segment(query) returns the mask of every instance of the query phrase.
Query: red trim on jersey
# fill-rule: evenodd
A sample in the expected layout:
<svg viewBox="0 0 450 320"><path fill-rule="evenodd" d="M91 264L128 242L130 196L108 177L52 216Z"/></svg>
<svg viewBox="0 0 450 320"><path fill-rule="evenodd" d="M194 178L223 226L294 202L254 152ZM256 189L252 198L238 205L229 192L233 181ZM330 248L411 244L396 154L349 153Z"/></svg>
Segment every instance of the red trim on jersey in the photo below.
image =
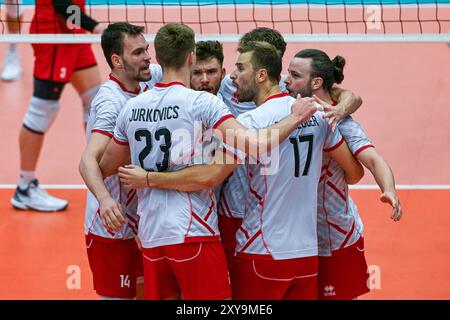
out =
<svg viewBox="0 0 450 320"><path fill-rule="evenodd" d="M344 248L351 236L352 235L355 228L355 222L354 220L351 228L351 229L348 233L344 241L339 248L340 249Z"/></svg>
<svg viewBox="0 0 450 320"><path fill-rule="evenodd" d="M347 231L346 231L338 226L338 225L332 223L328 221L327 222L327 223L336 229L336 230L345 235L347 234Z"/></svg>
<svg viewBox="0 0 450 320"><path fill-rule="evenodd" d="M148 91L150 89L147 83L143 91L144 92Z"/></svg>
<svg viewBox="0 0 450 320"><path fill-rule="evenodd" d="M262 232L260 228L250 239L241 250L240 252L244 251L256 240L258 236L262 234Z"/></svg>
<svg viewBox="0 0 450 320"><path fill-rule="evenodd" d="M332 188L344 201L346 201L346 197L337 187L337 186L332 183L333 182L327 181L326 184Z"/></svg>
<svg viewBox="0 0 450 320"><path fill-rule="evenodd" d="M136 236L138 233L137 227L136 226L129 223L127 224L128 226Z"/></svg>
<svg viewBox="0 0 450 320"><path fill-rule="evenodd" d="M235 118L232 114L228 114L224 116L220 119L214 124L213 129L215 129L226 120L230 119L231 118Z"/></svg>
<svg viewBox="0 0 450 320"><path fill-rule="evenodd" d="M208 221L208 219L212 213L213 212L214 202L212 201L210 206L209 209L209 210L205 217L205 221Z"/></svg>
<svg viewBox="0 0 450 320"><path fill-rule="evenodd" d="M117 83L120 87L122 91L132 94L137 95L139 94L141 89L139 85L134 91L132 91L127 89L123 83L111 74L109 75L109 79Z"/></svg>
<svg viewBox="0 0 450 320"><path fill-rule="evenodd" d="M325 201L326 203L326 189L325 184L322 189L322 207L325 214L326 221L328 222L328 211L326 208ZM332 246L332 242L330 225L331 224L327 223L328 233L328 239L330 252L331 252ZM328 171L328 167L331 162L331 158L330 158L327 165L325 166Z"/></svg>
<svg viewBox="0 0 450 320"><path fill-rule="evenodd" d="M213 235L209 236L195 236L185 237L185 243L198 242L203 242L216 241L220 241L220 236L218 235Z"/></svg>
<svg viewBox="0 0 450 320"><path fill-rule="evenodd" d="M241 230L244 234L247 239L251 238L250 237L247 231L248 230L246 230L242 227L242 223L241 226L240 225L239 230Z"/></svg>
<svg viewBox="0 0 450 320"><path fill-rule="evenodd" d="M261 216L260 221L261 229L261 236L263 244L266 249L268 253L271 253L267 244L266 243L264 235L262 232L263 220L263 215L264 211L265 201L268 196L268 190L267 175L264 174L263 177L264 177L265 189L266 192L262 201L260 202L261 206Z"/></svg>
<svg viewBox="0 0 450 320"><path fill-rule="evenodd" d="M114 135L112 133L105 131L97 129L93 129L92 131L91 129L91 133L99 133L103 135L107 136L111 138L113 138Z"/></svg>
<svg viewBox="0 0 450 320"><path fill-rule="evenodd" d="M136 225L137 225L137 220L134 219L130 214L126 213L127 218Z"/></svg>
<svg viewBox="0 0 450 320"><path fill-rule="evenodd" d="M192 203L191 201L189 192L186 192L186 196L187 195L190 206L190 210L191 214L189 223L186 233L185 237L187 237L192 223L192 217L193 219L192 214L193 212L192 207Z"/></svg>
<svg viewBox="0 0 450 320"><path fill-rule="evenodd" d="M113 139L117 144L122 145L129 145L129 144L128 142L124 142L119 140L114 136L113 135Z"/></svg>
<svg viewBox="0 0 450 320"><path fill-rule="evenodd" d="M224 154L228 154L232 156L233 156L234 160L238 161L238 156L234 153L227 149L222 147L221 150L222 150Z"/></svg>
<svg viewBox="0 0 450 320"><path fill-rule="evenodd" d="M127 194L127 198L128 198L133 194L131 193L136 193L136 189L130 189L128 193Z"/></svg>
<svg viewBox="0 0 450 320"><path fill-rule="evenodd" d="M253 188L249 187L250 192L260 201L263 199Z"/></svg>
<svg viewBox="0 0 450 320"><path fill-rule="evenodd" d="M129 197L127 197L126 204L126 206L128 206L134 198L136 194L135 192L134 194L133 194Z"/></svg>
<svg viewBox="0 0 450 320"><path fill-rule="evenodd" d="M191 213L194 218L201 224L213 235L215 235L215 233L213 229L200 217L194 212L192 211Z"/></svg>
<svg viewBox="0 0 450 320"><path fill-rule="evenodd" d="M272 99L279 98L287 96L289 96L289 94L287 93L282 92L282 93L275 94L270 96L266 99L265 100L263 103L265 103L270 100Z"/></svg>
<svg viewBox="0 0 450 320"><path fill-rule="evenodd" d="M334 150L340 146L344 141L344 138L341 138L341 139L337 144L330 148L324 149L322 150L325 152L329 152Z"/></svg>
<svg viewBox="0 0 450 320"><path fill-rule="evenodd" d="M359 153L368 148L375 148L374 145L370 145L372 144L368 145L367 145L360 148L354 153L354 155L356 158L359 154Z"/></svg>
<svg viewBox="0 0 450 320"><path fill-rule="evenodd" d="M171 82L167 83L157 83L153 86L160 88L165 88L176 85L180 85L185 87L185 85L181 82Z"/></svg>

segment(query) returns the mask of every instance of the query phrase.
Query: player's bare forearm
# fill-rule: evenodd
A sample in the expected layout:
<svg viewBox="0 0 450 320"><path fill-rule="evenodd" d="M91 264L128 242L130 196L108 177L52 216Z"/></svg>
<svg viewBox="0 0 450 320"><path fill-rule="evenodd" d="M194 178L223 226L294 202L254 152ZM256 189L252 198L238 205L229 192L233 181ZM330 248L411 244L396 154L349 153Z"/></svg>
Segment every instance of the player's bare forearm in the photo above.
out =
<svg viewBox="0 0 450 320"><path fill-rule="evenodd" d="M109 197L110 195L104 184L102 173L99 166L99 162L110 140L110 138L104 135L96 133L92 133L91 137L82 155L79 166L79 171L85 183L88 188L100 202L101 199Z"/></svg>
<svg viewBox="0 0 450 320"><path fill-rule="evenodd" d="M233 171L237 164L230 156L217 151L216 156L210 164L196 165L185 168L177 171L167 172L148 172L137 166L128 166L119 168L119 175L121 180L126 186L133 187L146 187L157 188L190 192L213 188L221 182Z"/></svg>
<svg viewBox="0 0 450 320"><path fill-rule="evenodd" d="M186 192L190 192L213 188L226 178L234 169L234 165L207 164L205 165L196 165L178 171L170 172L148 172L149 187L174 190Z"/></svg>
<svg viewBox="0 0 450 320"><path fill-rule="evenodd" d="M333 100L337 102L336 107L341 115L341 119L357 111L362 104L362 98L354 93L348 90L342 89L337 87L333 87L331 93Z"/></svg>
<svg viewBox="0 0 450 320"><path fill-rule="evenodd" d="M399 221L403 214L402 207L398 198L395 186L395 181L393 173L391 169L385 160L381 156L374 148L369 148L362 151L358 156L361 162L370 170L374 177L382 192L380 199L382 202L389 203L392 207L392 211L391 218L395 221Z"/></svg>
<svg viewBox="0 0 450 320"><path fill-rule="evenodd" d="M302 123L308 120L318 109L312 104L313 98L302 98L298 96L291 109L291 114L269 127L257 130L253 129L247 129L234 119L229 119L223 122L217 129L221 132L224 142L228 145L247 154L257 157L270 151L284 141L290 134L294 130Z"/></svg>
<svg viewBox="0 0 450 320"><path fill-rule="evenodd" d="M84 153L79 165L79 171L87 187L93 194L99 202L105 198L110 197L110 195L104 184L103 176L96 158Z"/></svg>
<svg viewBox="0 0 450 320"><path fill-rule="evenodd" d="M394 177L391 169L384 159L381 156L374 148L369 148L362 151L358 156L358 158L363 165L371 172L382 192L391 192L396 194L395 183Z"/></svg>
<svg viewBox="0 0 450 320"><path fill-rule="evenodd" d="M128 145L117 144L114 140L111 140L106 149L100 161L99 166L101 170L103 178L105 178L113 174L117 173L119 167L124 165L130 163L130 150Z"/></svg>

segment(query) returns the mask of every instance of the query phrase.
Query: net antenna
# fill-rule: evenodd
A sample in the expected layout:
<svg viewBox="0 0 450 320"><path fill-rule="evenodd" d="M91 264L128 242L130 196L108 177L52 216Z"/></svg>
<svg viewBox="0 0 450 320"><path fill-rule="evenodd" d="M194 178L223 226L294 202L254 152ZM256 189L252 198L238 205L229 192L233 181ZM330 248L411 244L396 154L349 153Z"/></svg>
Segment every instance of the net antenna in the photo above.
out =
<svg viewBox="0 0 450 320"><path fill-rule="evenodd" d="M146 37L149 42L153 42L157 29L168 22L182 22L192 27L196 33L196 40L218 40L222 42L237 42L242 34L257 27L268 27L276 29L282 33L286 41L291 43L314 42L450 42L450 0L85 0L85 11L99 22L106 23L125 21L145 27ZM93 43L100 42L100 36L89 34L29 34L28 31L35 8L35 0L22 0L23 12L21 34L8 34L6 27L7 14L4 0L0 0L0 43Z"/></svg>

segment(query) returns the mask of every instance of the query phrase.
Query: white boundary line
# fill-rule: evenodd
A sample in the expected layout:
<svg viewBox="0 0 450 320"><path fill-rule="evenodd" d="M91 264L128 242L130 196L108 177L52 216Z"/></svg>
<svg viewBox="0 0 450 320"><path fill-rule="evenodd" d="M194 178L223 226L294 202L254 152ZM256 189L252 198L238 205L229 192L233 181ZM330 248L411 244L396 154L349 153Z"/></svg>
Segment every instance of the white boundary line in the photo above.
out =
<svg viewBox="0 0 450 320"><path fill-rule="evenodd" d="M450 190L450 185L406 185L400 184L395 186L399 190ZM67 190L71 189L75 190L80 189L86 189L86 186L83 184L42 184L41 187L45 189L60 189ZM379 190L378 186L373 184L371 185L366 185L362 184L360 185L356 185L350 186L350 190ZM17 185L13 184L0 184L0 189L15 189Z"/></svg>

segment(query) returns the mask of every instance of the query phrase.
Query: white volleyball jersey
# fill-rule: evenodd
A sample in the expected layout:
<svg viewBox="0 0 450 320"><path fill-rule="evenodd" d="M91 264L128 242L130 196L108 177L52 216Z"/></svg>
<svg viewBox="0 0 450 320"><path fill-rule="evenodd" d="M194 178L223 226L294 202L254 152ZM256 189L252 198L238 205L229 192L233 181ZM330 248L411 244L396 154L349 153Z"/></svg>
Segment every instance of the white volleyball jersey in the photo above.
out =
<svg viewBox="0 0 450 320"><path fill-rule="evenodd" d="M249 192L249 183L247 175L247 169L245 164L241 164L236 167L231 176L224 180L220 193L220 198L218 202L218 213L227 217L242 218L246 210L247 200L246 196ZM238 116L243 113L250 111L256 108L255 102L238 102L236 95L236 87L232 86L232 81L230 75L226 75L222 81L219 92L223 97L224 102L227 104L234 116ZM287 76L281 75L279 84L281 91L286 93L286 86L284 82Z"/></svg>
<svg viewBox="0 0 450 320"><path fill-rule="evenodd" d="M333 160L326 154L324 153L322 171L318 191L318 230L319 252L319 256L330 256L332 252L349 246L355 243L363 233L363 224L355 204L348 193L348 186L346 182L343 169ZM351 152L356 156L365 149L373 146L361 125L349 116L340 122L338 128L348 145Z"/></svg>
<svg viewBox="0 0 450 320"><path fill-rule="evenodd" d="M121 110L129 99L134 97L138 94L147 90L157 82L161 80L162 74L160 65L150 64L152 78L150 81L140 84L139 90L133 92L126 89L124 85L117 79L111 75L109 80L101 86L98 92L91 103L90 112L87 127L87 140L89 141L91 134L95 132L108 136L112 139L117 118ZM120 184L119 175L112 175L104 180L107 189L114 200L120 202L124 211L125 217L127 222L123 229L116 232L111 232L104 228L99 213L99 205L94 195L88 190L87 195L84 230L86 234L90 233L104 238L123 239L133 238L137 233L138 222L137 219L137 200L136 191L132 189L128 190Z"/></svg>
<svg viewBox="0 0 450 320"><path fill-rule="evenodd" d="M173 171L181 169L192 163L197 145L202 143L202 130L209 128L215 128L226 119L233 117L224 103L218 98L210 93L191 90L180 83L175 82L167 84L156 84L154 88L129 101L119 116L113 137L118 144L129 144L132 163L152 171ZM138 196L139 234L143 247L148 248L194 241L218 240L217 216L215 202L211 190L204 190L196 192L184 192L151 188L145 188L137 190Z"/></svg>
<svg viewBox="0 0 450 320"><path fill-rule="evenodd" d="M271 162L265 165L261 163L248 165L248 173L250 182L247 206L242 225L237 233L237 253L242 254L248 254L272 258L276 260L314 256L318 255L317 242L317 189L321 170L323 150L327 151L337 147L343 140L339 132L333 133L321 113L317 112L309 120L302 124L283 142L270 154ZM238 116L238 121L250 128L263 128L274 124L280 121L291 113L291 107L295 99L283 93L269 97L260 107Z"/></svg>

